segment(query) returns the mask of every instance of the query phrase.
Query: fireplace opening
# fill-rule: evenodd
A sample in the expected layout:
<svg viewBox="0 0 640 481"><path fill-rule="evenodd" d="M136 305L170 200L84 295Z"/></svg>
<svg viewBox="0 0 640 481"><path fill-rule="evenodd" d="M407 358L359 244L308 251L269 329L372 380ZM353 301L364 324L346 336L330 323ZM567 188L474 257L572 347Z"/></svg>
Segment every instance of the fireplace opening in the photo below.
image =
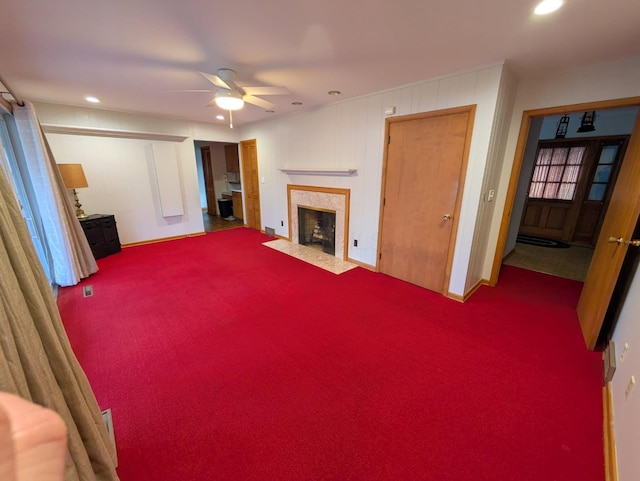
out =
<svg viewBox="0 0 640 481"><path fill-rule="evenodd" d="M305 245L320 250L331 255L335 255L335 235L336 211L327 211L298 206L298 225L299 229L298 244Z"/></svg>

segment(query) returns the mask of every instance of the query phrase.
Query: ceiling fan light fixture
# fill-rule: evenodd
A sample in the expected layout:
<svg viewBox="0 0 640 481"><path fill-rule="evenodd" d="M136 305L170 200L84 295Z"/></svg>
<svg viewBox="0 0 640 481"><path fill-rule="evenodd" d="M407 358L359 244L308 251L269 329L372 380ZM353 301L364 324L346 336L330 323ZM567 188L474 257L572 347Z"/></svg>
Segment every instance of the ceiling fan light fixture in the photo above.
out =
<svg viewBox="0 0 640 481"><path fill-rule="evenodd" d="M228 90L221 90L215 93L215 101L217 105L221 108L225 110L238 110L243 108L244 102L240 93L234 91Z"/></svg>
<svg viewBox="0 0 640 481"><path fill-rule="evenodd" d="M538 4L533 12L538 15L545 15L553 12L559 9L563 4L563 0L544 0Z"/></svg>

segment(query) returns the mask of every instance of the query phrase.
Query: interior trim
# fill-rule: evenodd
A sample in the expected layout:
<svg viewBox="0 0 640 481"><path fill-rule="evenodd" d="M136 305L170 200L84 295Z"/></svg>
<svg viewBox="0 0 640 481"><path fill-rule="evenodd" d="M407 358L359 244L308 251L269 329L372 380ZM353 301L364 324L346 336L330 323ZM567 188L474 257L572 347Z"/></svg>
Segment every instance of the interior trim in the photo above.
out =
<svg viewBox="0 0 640 481"><path fill-rule="evenodd" d="M357 169L277 169L284 173L292 175L316 175L339 176L351 176L357 174Z"/></svg>
<svg viewBox="0 0 640 481"><path fill-rule="evenodd" d="M618 481L617 455L614 432L613 397L612 396L612 385L610 381L603 388L603 428L605 472L605 481Z"/></svg>
<svg viewBox="0 0 640 481"><path fill-rule="evenodd" d="M178 142L182 142L188 138L187 136L145 132L98 128L90 128L75 126L71 126L52 124L41 124L45 133L59 134L78 135L102 137L120 138L165 141Z"/></svg>
<svg viewBox="0 0 640 481"><path fill-rule="evenodd" d="M162 238L159 238L142 241L124 244L120 247L125 248L143 245L151 244L168 241L186 238L199 236L206 235L206 232L198 232L194 233L181 235Z"/></svg>

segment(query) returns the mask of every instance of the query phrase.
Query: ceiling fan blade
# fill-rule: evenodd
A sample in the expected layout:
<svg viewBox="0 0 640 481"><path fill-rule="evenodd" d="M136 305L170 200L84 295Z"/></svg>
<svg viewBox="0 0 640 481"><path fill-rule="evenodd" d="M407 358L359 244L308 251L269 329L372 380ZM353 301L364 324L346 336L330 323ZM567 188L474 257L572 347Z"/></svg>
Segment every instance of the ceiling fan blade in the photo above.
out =
<svg viewBox="0 0 640 481"><path fill-rule="evenodd" d="M286 87L274 86L255 86L253 87L242 87L245 93L251 95L286 95L291 93Z"/></svg>
<svg viewBox="0 0 640 481"><path fill-rule="evenodd" d="M178 89L174 90L166 90L162 92L171 93L175 93L188 92L186 93L195 92L207 92L209 93L214 91L210 89Z"/></svg>
<svg viewBox="0 0 640 481"><path fill-rule="evenodd" d="M275 105L263 99L256 97L252 95L244 95L242 99L246 102L268 110L272 109Z"/></svg>
<svg viewBox="0 0 640 481"><path fill-rule="evenodd" d="M233 85L231 85L220 78L219 76L206 73L202 72L199 73L205 77L205 78L218 87L224 88L229 90L233 89Z"/></svg>

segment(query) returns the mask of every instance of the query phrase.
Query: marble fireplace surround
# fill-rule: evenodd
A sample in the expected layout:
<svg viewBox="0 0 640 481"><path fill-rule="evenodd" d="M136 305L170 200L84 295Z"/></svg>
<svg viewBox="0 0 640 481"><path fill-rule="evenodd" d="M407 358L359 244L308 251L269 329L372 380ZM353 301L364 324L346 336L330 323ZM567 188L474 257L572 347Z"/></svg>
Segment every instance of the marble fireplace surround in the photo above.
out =
<svg viewBox="0 0 640 481"><path fill-rule="evenodd" d="M335 246L335 256L347 261L348 243L348 228L350 201L350 189L287 184L287 189L289 232L290 243L299 244L298 223L298 206L309 208L314 208L329 211L335 211L336 215Z"/></svg>

